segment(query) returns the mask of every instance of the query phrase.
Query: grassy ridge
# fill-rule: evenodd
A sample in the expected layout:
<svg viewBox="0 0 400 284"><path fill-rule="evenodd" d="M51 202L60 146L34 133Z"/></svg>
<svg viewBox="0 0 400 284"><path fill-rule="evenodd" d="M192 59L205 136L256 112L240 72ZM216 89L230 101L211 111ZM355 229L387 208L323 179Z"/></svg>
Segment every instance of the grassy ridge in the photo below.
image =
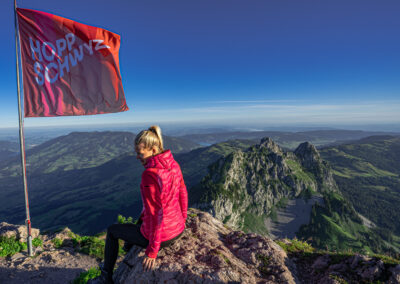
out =
<svg viewBox="0 0 400 284"><path fill-rule="evenodd" d="M330 162L334 170L334 177L340 189L344 196L354 207L357 211L370 220L375 223L378 227L375 232L388 243L396 243L396 235L400 235L400 212L397 207L400 203L400 138L388 136L377 136L375 137L370 137L354 142L334 147L328 147L320 150L322 157Z"/></svg>
<svg viewBox="0 0 400 284"><path fill-rule="evenodd" d="M395 241L388 243L379 233L379 229L370 229L364 226L361 219L348 201L338 193L332 192L323 193L324 199L324 205L315 204L312 209L310 224L302 226L297 234L299 238L309 240L313 246L322 249L343 251L348 250L357 251L363 253L391 253L395 254L400 252L400 242Z"/></svg>

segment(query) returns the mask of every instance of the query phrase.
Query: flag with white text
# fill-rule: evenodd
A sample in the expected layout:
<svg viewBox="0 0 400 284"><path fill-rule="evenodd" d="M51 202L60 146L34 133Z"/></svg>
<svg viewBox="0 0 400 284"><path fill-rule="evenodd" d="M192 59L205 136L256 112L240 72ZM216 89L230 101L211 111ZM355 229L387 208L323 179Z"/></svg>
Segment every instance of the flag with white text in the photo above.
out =
<svg viewBox="0 0 400 284"><path fill-rule="evenodd" d="M119 58L120 36L109 31L80 23L58 16L39 11L17 8L20 38L23 75L24 107L25 117L73 116L120 112L128 110L123 90L119 66Z"/></svg>

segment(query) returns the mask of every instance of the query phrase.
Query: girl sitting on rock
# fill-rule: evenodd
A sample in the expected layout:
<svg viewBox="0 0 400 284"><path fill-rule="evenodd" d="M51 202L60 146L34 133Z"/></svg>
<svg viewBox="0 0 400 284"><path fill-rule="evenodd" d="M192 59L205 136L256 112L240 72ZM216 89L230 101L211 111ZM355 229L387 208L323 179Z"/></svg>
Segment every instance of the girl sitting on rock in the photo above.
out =
<svg viewBox="0 0 400 284"><path fill-rule="evenodd" d="M112 276L115 263L118 255L119 247L118 239L122 239L131 246L134 244L146 248L143 263L143 267L144 271L153 269L159 249L169 245L182 235L185 228L185 224L187 216L188 196L180 167L173 157L170 150L164 150L161 130L159 126L152 126L147 130L142 131L135 137L135 150L137 154L137 159L141 162L145 169L143 173L140 187L143 206L142 212L140 216L137 224L114 224L108 227L105 248L104 265L101 269L101 276L87 283L113 283Z"/></svg>

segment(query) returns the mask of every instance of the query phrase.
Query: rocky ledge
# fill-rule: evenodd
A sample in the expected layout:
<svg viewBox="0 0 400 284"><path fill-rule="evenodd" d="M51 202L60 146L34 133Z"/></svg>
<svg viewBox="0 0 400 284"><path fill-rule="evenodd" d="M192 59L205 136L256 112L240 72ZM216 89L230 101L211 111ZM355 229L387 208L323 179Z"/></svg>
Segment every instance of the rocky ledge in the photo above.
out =
<svg viewBox="0 0 400 284"><path fill-rule="evenodd" d="M136 283L279 283L335 284L346 283L400 283L400 265L398 260L385 256L367 256L351 253L340 253L316 250L303 241L285 239L277 241L279 245L267 237L235 230L228 227L208 213L190 207L185 231L181 238L170 246L160 250L154 270L144 272L142 266L144 248L134 246L125 257L119 257L114 275L115 283L127 284ZM97 267L99 263L95 258L80 253L81 249L70 238L74 235L68 228L60 232L39 235L39 231L34 231L42 241L42 245L36 248L34 257L27 257L24 251L8 257L0 257L0 283L71 283L81 272L86 271L91 267ZM0 236L12 237L22 241L26 234L23 227L2 223L0 227ZM55 240L62 242L62 246L55 246Z"/></svg>
<svg viewBox="0 0 400 284"><path fill-rule="evenodd" d="M142 266L142 259L145 251L141 248L134 246L126 256L114 273L114 283L222 283L296 283L295 267L282 248L270 239L256 234L248 234L225 227L222 222L214 218L208 213L190 207L188 211L188 217L185 231L181 238L169 247L161 249L158 255L156 267L153 271L144 272Z"/></svg>
<svg viewBox="0 0 400 284"><path fill-rule="evenodd" d="M142 263L145 249L134 246L124 258L114 273L114 280L116 284L147 283L280 283L334 284L347 283L400 283L400 264L390 263L395 259L389 260L384 258L364 256L359 254L318 251L311 247L305 250L293 250L297 243L303 245L310 246L301 241L284 239L278 241L281 246L269 238L254 234L235 230L228 227L208 213L189 207L185 232L180 239L170 246L160 250L154 271L143 272ZM287 249L289 253L285 252L282 247Z"/></svg>
<svg viewBox="0 0 400 284"><path fill-rule="evenodd" d="M99 263L95 258L77 251L72 245L69 235L72 232L67 228L60 232L42 235L38 229L32 228L32 234L33 238L40 238L43 243L39 246L34 248L34 257L28 257L26 250L15 254L10 257L0 257L0 283L9 284L18 284L22 283L39 284L70 283L83 272L92 267L97 267ZM25 225L15 225L2 222L0 225L0 237L14 238L18 241L22 242L26 242L27 231ZM54 246L54 239L65 243L62 247ZM0 245L0 251L3 249Z"/></svg>

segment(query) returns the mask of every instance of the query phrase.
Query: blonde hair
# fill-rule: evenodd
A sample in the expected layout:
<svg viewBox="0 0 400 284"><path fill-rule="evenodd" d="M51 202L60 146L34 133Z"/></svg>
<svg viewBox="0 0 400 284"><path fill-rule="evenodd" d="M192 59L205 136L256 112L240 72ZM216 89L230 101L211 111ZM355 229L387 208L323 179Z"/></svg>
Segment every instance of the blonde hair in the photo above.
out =
<svg viewBox="0 0 400 284"><path fill-rule="evenodd" d="M164 151L163 144L162 134L161 129L159 126L155 125L151 126L150 126L148 130L144 130L142 131L136 136L135 141L135 146L137 146L142 143L143 143L146 149L150 149L154 146L158 147L158 148L162 153Z"/></svg>

